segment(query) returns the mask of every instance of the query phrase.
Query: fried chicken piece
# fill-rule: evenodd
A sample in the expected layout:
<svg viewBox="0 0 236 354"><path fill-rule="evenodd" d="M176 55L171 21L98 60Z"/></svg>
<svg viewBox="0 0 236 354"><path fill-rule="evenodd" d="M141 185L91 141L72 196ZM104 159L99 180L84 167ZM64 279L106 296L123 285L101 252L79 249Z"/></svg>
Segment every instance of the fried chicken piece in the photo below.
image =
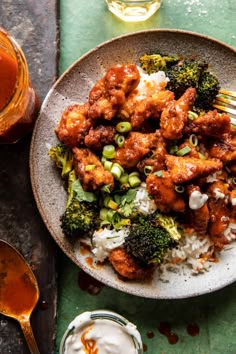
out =
<svg viewBox="0 0 236 354"><path fill-rule="evenodd" d="M183 148L188 147L192 150L188 153L188 157L192 157L197 158L199 159L199 155L198 148L197 146L193 146L190 142L189 139L185 140L178 148L178 150L181 150Z"/></svg>
<svg viewBox="0 0 236 354"><path fill-rule="evenodd" d="M136 166L138 162L154 148L155 148L158 142L158 138L155 133L145 134L138 132L130 132L128 136L125 140L125 144L121 147L116 149L115 161L125 168L129 169Z"/></svg>
<svg viewBox="0 0 236 354"><path fill-rule="evenodd" d="M151 152L151 156L140 160L137 165L138 170L142 173L144 173L144 170L145 166L152 166L152 172L155 172L160 170L165 169L165 156L167 152L166 147L166 141L162 136L159 129L156 132L157 139L156 148L154 148Z"/></svg>
<svg viewBox="0 0 236 354"><path fill-rule="evenodd" d="M81 181L82 186L84 190L89 191L94 191L100 188L104 185L110 185L112 190L114 186L114 180L113 176L110 171L105 170L102 164L96 155L86 148L76 148L76 147L72 150L74 154L75 168L77 173ZM86 169L86 166L91 166L92 168Z"/></svg>
<svg viewBox="0 0 236 354"><path fill-rule="evenodd" d="M89 94L89 101L90 107L88 113L89 119L96 120L100 118L103 118L107 120L111 120L116 114L120 109L124 103L128 94L137 87L140 81L140 76L139 72L137 68L134 64L122 65L118 64L109 68L107 72L103 78L96 83L92 89Z"/></svg>
<svg viewBox="0 0 236 354"><path fill-rule="evenodd" d="M171 101L167 104L166 108L163 109L160 120L160 126L162 131L162 135L167 139L172 140L178 139L182 137L184 127L187 121L188 111L192 109L195 100L196 94L196 88L188 88L182 96L176 101Z"/></svg>
<svg viewBox="0 0 236 354"><path fill-rule="evenodd" d="M63 113L60 121L55 131L57 135L59 140L71 148L82 144L85 136L88 132L92 124L91 123L87 116L88 108L88 104L81 105L77 104L68 107Z"/></svg>
<svg viewBox="0 0 236 354"><path fill-rule="evenodd" d="M160 177L153 174L149 174L146 180L147 188L148 193L153 197L157 205L161 212L168 212L172 210L179 212L185 212L185 203L183 199L182 200L182 195L175 190L175 185L170 175L165 171L163 171L163 176Z"/></svg>
<svg viewBox="0 0 236 354"><path fill-rule="evenodd" d="M229 115L225 114L226 113L221 114L216 110L212 110L214 111L210 111L205 114L200 116L192 121L188 121L188 123L186 127L185 128L185 132L188 133L193 133L200 134L204 136L221 137L223 133L228 133L230 130L230 119Z"/></svg>
<svg viewBox="0 0 236 354"><path fill-rule="evenodd" d="M236 160L236 134L232 130L230 133L226 134L223 135L221 139L213 140L209 141L206 145L208 150L209 155L214 158L217 158L225 163L228 163Z"/></svg>
<svg viewBox="0 0 236 354"><path fill-rule="evenodd" d="M119 247L110 251L109 260L112 265L118 274L119 274L123 277L132 280L139 280L150 279L152 275L154 270L154 266L152 265L145 266L145 267L138 264L133 257L128 254L124 248Z"/></svg>
<svg viewBox="0 0 236 354"><path fill-rule="evenodd" d="M86 146L91 149L94 150L102 150L103 146L114 142L115 131L115 127L111 126L108 126L100 125L95 128L92 127L89 131L88 135L86 135L84 141Z"/></svg>
<svg viewBox="0 0 236 354"><path fill-rule="evenodd" d="M210 218L210 214L207 202L205 202L201 208L193 210L191 209L188 210L188 221L190 224L199 235L203 235L207 234L208 223L209 223ZM191 185L187 186L187 191L189 198L193 192L196 191L201 192L199 187L194 185Z"/></svg>
<svg viewBox="0 0 236 354"><path fill-rule="evenodd" d="M202 160L197 158L191 157L181 157L170 155L166 155L166 163L167 169L170 174L172 178L174 183L179 184L189 181L193 179L203 177L213 173L222 169L223 163L218 160L213 160L208 159Z"/></svg>
<svg viewBox="0 0 236 354"><path fill-rule="evenodd" d="M138 129L142 128L146 120L150 118L159 119L162 111L167 105L169 102L174 100L174 93L168 90L163 90L156 93L149 97L143 99L136 102L135 108L133 113L131 116L131 122L133 129L140 130Z"/></svg>
<svg viewBox="0 0 236 354"><path fill-rule="evenodd" d="M209 234L215 245L219 248L223 248L225 244L230 243L223 234L229 224L230 220L230 209L227 203L228 197L229 195L228 184L221 181L216 181L209 186L207 193L209 196L208 204L211 216L208 230Z"/></svg>

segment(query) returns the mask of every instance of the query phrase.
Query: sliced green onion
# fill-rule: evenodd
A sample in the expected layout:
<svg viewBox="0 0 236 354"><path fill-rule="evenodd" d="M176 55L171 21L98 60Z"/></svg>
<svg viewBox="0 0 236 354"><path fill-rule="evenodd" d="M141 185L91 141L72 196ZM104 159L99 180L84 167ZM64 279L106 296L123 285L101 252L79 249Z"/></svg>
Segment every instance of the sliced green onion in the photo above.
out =
<svg viewBox="0 0 236 354"><path fill-rule="evenodd" d="M104 167L106 171L107 170L110 171L112 167L113 163L110 161L106 160L104 163Z"/></svg>
<svg viewBox="0 0 236 354"><path fill-rule="evenodd" d="M109 196L108 196L104 198L104 206L111 209L116 210L118 209L118 204Z"/></svg>
<svg viewBox="0 0 236 354"><path fill-rule="evenodd" d="M180 186L175 186L175 191L178 193L182 193L186 190L185 189L183 186L179 185Z"/></svg>
<svg viewBox="0 0 236 354"><path fill-rule="evenodd" d="M114 215L116 212L116 211L109 209L107 213L106 217L109 222L112 222L113 220Z"/></svg>
<svg viewBox="0 0 236 354"><path fill-rule="evenodd" d="M135 176L139 177L140 175L138 171L135 171L129 174L130 177Z"/></svg>
<svg viewBox="0 0 236 354"><path fill-rule="evenodd" d="M130 131L131 129L132 131L132 126L130 122L121 122L116 125L116 130L120 133L126 133Z"/></svg>
<svg viewBox="0 0 236 354"><path fill-rule="evenodd" d="M108 210L107 208L101 208L100 211L99 216L101 220L107 220L107 216Z"/></svg>
<svg viewBox="0 0 236 354"><path fill-rule="evenodd" d="M106 158L102 156L101 159L102 164L103 164L108 160Z"/></svg>
<svg viewBox="0 0 236 354"><path fill-rule="evenodd" d="M116 180L119 180L121 176L124 172L124 170L122 166L117 163L114 163L112 166L112 167L110 171Z"/></svg>
<svg viewBox="0 0 236 354"><path fill-rule="evenodd" d="M232 180L233 184L235 184L236 186L236 177L233 177Z"/></svg>
<svg viewBox="0 0 236 354"><path fill-rule="evenodd" d="M198 144L198 139L196 135L195 134L191 134L189 138L189 141L192 146L196 147Z"/></svg>
<svg viewBox="0 0 236 354"><path fill-rule="evenodd" d="M128 183L128 179L129 177L128 173L123 173L121 177L120 176L120 180L119 180L121 184L125 184Z"/></svg>
<svg viewBox="0 0 236 354"><path fill-rule="evenodd" d="M163 177L163 172L164 171L161 170L157 171L153 173L154 175L159 177Z"/></svg>
<svg viewBox="0 0 236 354"><path fill-rule="evenodd" d="M198 152L199 157L201 160L205 160L206 158L202 153Z"/></svg>
<svg viewBox="0 0 236 354"><path fill-rule="evenodd" d="M103 151L102 153L103 157L108 158L106 159L111 159L115 157L115 147L112 145L106 145L103 147Z"/></svg>
<svg viewBox="0 0 236 354"><path fill-rule="evenodd" d="M187 154L191 151L191 148L189 146L185 146L185 147L181 149L176 152L176 155L181 156L181 157Z"/></svg>
<svg viewBox="0 0 236 354"><path fill-rule="evenodd" d="M144 174L147 176L152 172L153 168L153 166L145 166L144 169Z"/></svg>
<svg viewBox="0 0 236 354"><path fill-rule="evenodd" d="M138 175L133 173L131 173L128 178L128 183L129 181L130 186L134 188L139 186L141 183L141 181Z"/></svg>
<svg viewBox="0 0 236 354"><path fill-rule="evenodd" d="M85 166L85 171L89 171L94 170L96 166L93 164L89 164Z"/></svg>
<svg viewBox="0 0 236 354"><path fill-rule="evenodd" d="M176 145L173 146L172 145L169 151L169 153L173 155L176 154L177 150L178 152L178 146Z"/></svg>
<svg viewBox="0 0 236 354"><path fill-rule="evenodd" d="M188 119L193 120L197 118L198 118L198 114L192 111L188 111Z"/></svg>
<svg viewBox="0 0 236 354"><path fill-rule="evenodd" d="M108 184L101 187L102 192L103 191L107 193L111 193L111 188L112 184Z"/></svg>
<svg viewBox="0 0 236 354"><path fill-rule="evenodd" d="M115 137L115 139L114 139L116 143L119 147L122 147L124 145L125 141L125 137L122 135L116 134Z"/></svg>

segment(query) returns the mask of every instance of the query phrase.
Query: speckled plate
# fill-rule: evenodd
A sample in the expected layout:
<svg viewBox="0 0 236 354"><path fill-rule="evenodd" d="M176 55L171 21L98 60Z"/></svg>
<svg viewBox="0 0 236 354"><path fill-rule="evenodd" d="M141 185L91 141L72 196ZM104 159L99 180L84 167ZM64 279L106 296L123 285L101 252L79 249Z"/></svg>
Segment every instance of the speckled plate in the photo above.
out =
<svg viewBox="0 0 236 354"><path fill-rule="evenodd" d="M42 106L33 134L30 156L31 179L33 191L40 214L53 238L68 257L86 272L102 282L121 291L148 298L171 299L190 297L210 292L222 288L236 280L236 248L234 244L231 249L222 253L220 262L213 264L209 272L194 276L187 267L178 273L169 273L168 282L161 282L156 273L152 282L144 283L120 280L109 265L100 267L92 266L86 260L87 255L83 255L63 236L60 226L60 216L64 212L66 200L66 194L58 171L48 156L49 147L58 143L54 130L60 119L62 112L69 104L77 102L82 103L88 99L88 93L96 81L101 78L108 68L117 63L128 63L132 62L138 64L138 59L144 52L154 51L172 54L193 55L209 63L212 71L219 77L222 87L236 90L236 50L214 39L190 32L175 30L147 30L115 38L100 45L83 56L77 61L62 75L49 92Z"/></svg>

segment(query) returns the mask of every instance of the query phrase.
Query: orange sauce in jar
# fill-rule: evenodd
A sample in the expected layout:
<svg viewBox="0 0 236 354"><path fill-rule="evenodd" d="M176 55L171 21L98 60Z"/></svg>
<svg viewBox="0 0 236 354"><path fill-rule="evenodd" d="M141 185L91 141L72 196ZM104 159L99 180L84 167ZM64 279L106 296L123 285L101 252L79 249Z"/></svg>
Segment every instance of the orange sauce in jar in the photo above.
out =
<svg viewBox="0 0 236 354"><path fill-rule="evenodd" d="M18 70L17 62L13 57L0 47L0 109L1 111L6 104L7 104L14 92L17 80L17 76Z"/></svg>
<svg viewBox="0 0 236 354"><path fill-rule="evenodd" d="M35 92L31 85L29 75L27 63L23 52L20 47L12 36L0 27L0 143L13 143L17 141L32 130L40 108L40 104Z"/></svg>

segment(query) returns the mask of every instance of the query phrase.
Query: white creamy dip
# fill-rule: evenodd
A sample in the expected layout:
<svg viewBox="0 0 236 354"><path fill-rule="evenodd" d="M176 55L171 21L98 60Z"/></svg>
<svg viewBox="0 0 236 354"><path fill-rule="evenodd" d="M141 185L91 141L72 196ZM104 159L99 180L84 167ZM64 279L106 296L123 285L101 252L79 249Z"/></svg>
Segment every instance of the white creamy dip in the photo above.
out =
<svg viewBox="0 0 236 354"><path fill-rule="evenodd" d="M191 193L189 200L189 208L193 210L195 210L199 209L204 205L208 198L209 197L205 194L200 193L202 192L196 190Z"/></svg>
<svg viewBox="0 0 236 354"><path fill-rule="evenodd" d="M76 317L74 321L70 324L69 328L73 329L72 333L67 338L65 342L64 354L91 354L95 353L102 354L137 354L139 353L135 345L132 337L138 338L141 343L141 338L139 333L136 328L136 326L129 322L125 325L121 325L113 320L102 318L91 319L91 312L86 312L81 315Z"/></svg>

